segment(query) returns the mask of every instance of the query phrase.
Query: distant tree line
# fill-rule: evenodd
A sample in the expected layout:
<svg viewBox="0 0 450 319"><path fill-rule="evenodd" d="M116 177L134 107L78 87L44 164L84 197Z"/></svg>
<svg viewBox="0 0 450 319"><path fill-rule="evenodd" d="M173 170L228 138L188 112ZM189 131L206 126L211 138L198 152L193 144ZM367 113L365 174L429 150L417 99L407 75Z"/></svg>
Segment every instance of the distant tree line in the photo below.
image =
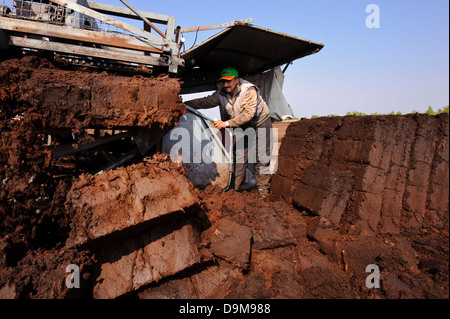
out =
<svg viewBox="0 0 450 319"><path fill-rule="evenodd" d="M386 114L376 113L368 114L361 112L355 111L351 111L353 112L348 112L347 111L346 116L366 116L387 115L403 115L402 112L396 112L392 111L391 113ZM436 111L435 112L431 106L427 107L429 108L424 112L424 114L435 115L442 113L449 113L449 105L448 105L443 108L440 108ZM411 114L422 113L414 110L408 114ZM327 116L328 117L333 117L338 116L340 115L332 114ZM317 118L320 116L314 115L310 117L313 118Z"/></svg>
<svg viewBox="0 0 450 319"><path fill-rule="evenodd" d="M448 105L443 108L441 108L436 111L435 112L431 106L427 107L429 108L423 113L431 115L436 115L442 113L449 113L449 107ZM363 116L367 116L368 114L360 112L354 111L352 112L347 112L346 116L347 115ZM392 111L393 112L387 114L373 113L369 115L404 115L401 113L403 112L396 112ZM422 113L415 110L414 110L409 114L411 114Z"/></svg>

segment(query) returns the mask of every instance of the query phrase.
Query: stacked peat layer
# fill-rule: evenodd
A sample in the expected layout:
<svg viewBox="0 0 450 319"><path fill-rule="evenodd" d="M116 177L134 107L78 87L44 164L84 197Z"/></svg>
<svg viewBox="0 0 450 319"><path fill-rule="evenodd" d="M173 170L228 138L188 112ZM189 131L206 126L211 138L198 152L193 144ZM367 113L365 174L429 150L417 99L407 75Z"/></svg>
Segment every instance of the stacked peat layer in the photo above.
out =
<svg viewBox="0 0 450 319"><path fill-rule="evenodd" d="M69 139L65 142L60 138L62 143L73 143L75 148L84 143L86 129L109 128L145 128L159 137L175 126L185 109L179 97L180 86L177 80L168 77L148 78L140 76L122 76L96 72L89 70L63 70L53 59L31 55L25 55L19 58L13 58L0 61L0 151L0 236L15 232L23 234L38 245L45 241L47 246L53 246L64 237L68 226L68 222L61 205L71 184L71 178L89 169L95 163L84 163L80 166L74 157L66 156L67 162L78 169L67 174L65 168L59 169L54 165L57 161L51 159L51 154L46 133L53 135L51 148L55 146L55 136L76 134L82 138L76 141ZM55 238L48 240L48 232Z"/></svg>
<svg viewBox="0 0 450 319"><path fill-rule="evenodd" d="M151 132L159 137L174 127L185 110L179 96L180 89L178 80L164 76L158 77L128 76L98 72L89 68L78 69L62 64L47 56L39 56L33 53L11 57L3 53L0 57L0 249L0 296L19 298L59 298L84 295L84 293L69 291L61 279L66 276L65 267L72 262L89 269L91 256L73 249L62 249L71 229L72 212L65 209L66 196L72 185L73 179L95 166L87 156L84 162L78 162L78 157L70 156L56 160L51 158L50 148L62 144L72 144L74 148L93 140L85 129L127 129L139 127ZM126 153L130 147L128 140L117 146L118 152ZM51 146L47 138L47 134L52 135ZM58 278L47 283L48 278Z"/></svg>
<svg viewBox="0 0 450 319"><path fill-rule="evenodd" d="M215 187L209 187L200 193L204 213L211 225L200 234L203 263L193 271L170 277L140 288L136 293L141 298L449 298L448 167L448 148L449 142L448 113L437 116L420 115L400 116L323 118L296 122L290 125L281 144L278 172L273 178L271 202L258 201L254 192L237 193L233 191L225 193ZM380 270L379 288L374 288L366 283L374 265Z"/></svg>
<svg viewBox="0 0 450 319"><path fill-rule="evenodd" d="M449 130L448 113L437 116L420 115L323 118L309 121L300 121L289 126L280 150L278 174L274 176L271 191L320 219L314 232L317 237L323 228L334 228L336 234L371 236L379 234L397 234L406 229L420 229L428 225L445 231L449 225Z"/></svg>
<svg viewBox="0 0 450 319"><path fill-rule="evenodd" d="M169 156L155 156L152 160L107 172L95 177L88 175L81 176L68 194L67 210L74 212L70 236L67 242L68 247L77 247L82 250L87 249L94 252L97 260L96 269L98 276L93 291L93 298L115 298L131 292L144 285L175 274L201 261L197 246L198 238L191 221L196 218L192 214L196 209L198 199L193 187L186 177L181 165L173 164Z"/></svg>
<svg viewBox="0 0 450 319"><path fill-rule="evenodd" d="M278 172L273 178L271 188L273 195L285 199L302 212L307 222L307 235L331 261L341 264L347 274L362 274L368 264L377 264L382 270L382 287L375 292L379 298L449 298L448 278L449 230L449 115L445 114L434 116L414 114L405 116L335 117L300 121L289 125L280 150Z"/></svg>
<svg viewBox="0 0 450 319"><path fill-rule="evenodd" d="M128 77L89 70L62 70L54 66L54 61L31 55L16 59L11 59L1 62L0 81L0 102L2 106L2 118L11 118L18 115L35 122L39 125L38 129L66 128L75 129L101 128L140 127L150 128L155 126L162 130L168 130L174 127L178 121L180 115L184 114L185 108L179 96L180 89L178 80L167 76L153 77L144 77L140 76Z"/></svg>

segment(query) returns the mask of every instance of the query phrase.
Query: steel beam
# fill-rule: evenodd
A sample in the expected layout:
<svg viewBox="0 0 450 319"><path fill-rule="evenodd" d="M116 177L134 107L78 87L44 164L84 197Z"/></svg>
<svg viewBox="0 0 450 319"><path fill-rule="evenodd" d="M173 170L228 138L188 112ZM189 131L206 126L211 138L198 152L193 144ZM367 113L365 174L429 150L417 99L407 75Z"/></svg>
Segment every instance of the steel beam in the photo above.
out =
<svg viewBox="0 0 450 319"><path fill-rule="evenodd" d="M164 38L161 38L151 33L138 28L108 16L100 13L92 9L79 5L74 2L67 0L52 0L52 2L56 3L80 13L101 21L108 24L112 25L140 36L146 39L157 42L168 43Z"/></svg>
<svg viewBox="0 0 450 319"><path fill-rule="evenodd" d="M6 17L0 17L0 29L8 31L20 32L26 34L32 34L50 37L69 39L84 42L93 43L124 48L156 53L162 53L163 51L161 45L155 47L154 44L145 42L132 37L111 34L73 28L45 23Z"/></svg>
<svg viewBox="0 0 450 319"><path fill-rule="evenodd" d="M134 54L125 54L121 52L115 52L111 50L86 47L76 45L66 44L49 41L39 40L14 36L10 36L10 45L26 48L31 48L77 55L107 59L132 63L136 63L150 65L157 65L166 66L158 57L154 57Z"/></svg>
<svg viewBox="0 0 450 319"><path fill-rule="evenodd" d="M131 133L127 132L106 137L99 139L92 143L85 144L79 145L77 143L75 148L73 144L69 144L57 146L51 150L52 155L52 159L55 159L91 149L126 137L131 136Z"/></svg>
<svg viewBox="0 0 450 319"><path fill-rule="evenodd" d="M117 16L131 19L140 20L140 18L132 11L130 9L113 5L105 4L97 2L89 1L88 0L88 4L90 8L97 11L101 13L113 15ZM165 24L171 19L175 17L166 15L139 10L136 10L143 16L154 23Z"/></svg>
<svg viewBox="0 0 450 319"><path fill-rule="evenodd" d="M250 18L250 19L239 20L231 22L220 24L204 26L193 27L185 28L181 28L180 31L182 33L194 32L201 31L217 29L225 28L237 25L241 25L245 24L252 23L254 20Z"/></svg>
<svg viewBox="0 0 450 319"><path fill-rule="evenodd" d="M125 0L119 0L124 4L134 13L140 18L148 25L156 31L159 35L165 39L166 37L166 35L161 31L150 21L144 16L142 15L135 9Z"/></svg>

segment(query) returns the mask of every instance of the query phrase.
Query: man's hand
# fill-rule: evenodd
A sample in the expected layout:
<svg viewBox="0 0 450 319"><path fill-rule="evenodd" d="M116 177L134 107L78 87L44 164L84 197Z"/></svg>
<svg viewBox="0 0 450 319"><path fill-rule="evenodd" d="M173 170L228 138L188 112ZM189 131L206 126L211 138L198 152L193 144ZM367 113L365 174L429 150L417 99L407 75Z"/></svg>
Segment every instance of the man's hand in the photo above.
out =
<svg viewBox="0 0 450 319"><path fill-rule="evenodd" d="M225 121L215 121L214 123L214 127L220 130L221 129L226 128L227 126Z"/></svg>

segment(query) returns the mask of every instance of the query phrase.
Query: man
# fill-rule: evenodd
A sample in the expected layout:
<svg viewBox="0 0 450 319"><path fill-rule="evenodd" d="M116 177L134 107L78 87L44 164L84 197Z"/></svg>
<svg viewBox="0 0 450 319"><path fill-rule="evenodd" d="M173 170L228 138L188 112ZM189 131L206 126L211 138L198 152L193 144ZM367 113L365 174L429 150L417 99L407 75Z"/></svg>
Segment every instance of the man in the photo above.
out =
<svg viewBox="0 0 450 319"><path fill-rule="evenodd" d="M216 129L233 128L234 147L234 189L239 190L244 178L247 165L249 158L249 148L256 151L255 179L258 190L262 199L268 197L271 177L270 172L270 164L271 150L271 136L272 123L269 109L266 103L262 98L257 87L248 81L239 78L238 72L235 68L227 67L221 73L218 81L221 85L216 92L206 97L185 102L187 105L197 109L205 109L219 106L222 120L213 122ZM250 131L254 129L254 134ZM240 127L242 130L235 129ZM251 134L242 134L246 132Z"/></svg>

